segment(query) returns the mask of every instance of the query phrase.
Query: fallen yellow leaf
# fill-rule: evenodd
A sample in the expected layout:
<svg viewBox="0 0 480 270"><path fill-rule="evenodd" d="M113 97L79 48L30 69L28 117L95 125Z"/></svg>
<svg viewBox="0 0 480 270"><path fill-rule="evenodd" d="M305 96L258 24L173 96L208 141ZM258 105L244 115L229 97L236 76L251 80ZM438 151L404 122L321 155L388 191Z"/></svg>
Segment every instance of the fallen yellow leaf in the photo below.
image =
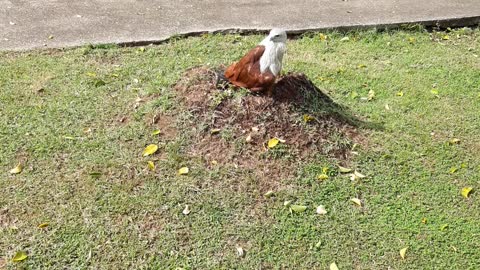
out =
<svg viewBox="0 0 480 270"><path fill-rule="evenodd" d="M273 138L269 140L268 143L268 148L271 148L269 149L273 148L278 145L279 141L277 138Z"/></svg>
<svg viewBox="0 0 480 270"><path fill-rule="evenodd" d="M366 176L362 174L355 170L354 173L354 175L358 178L365 178Z"/></svg>
<svg viewBox="0 0 480 270"><path fill-rule="evenodd" d="M339 169L339 172L343 173L347 173L352 171L352 169L340 166L341 165L337 165Z"/></svg>
<svg viewBox="0 0 480 270"><path fill-rule="evenodd" d="M154 135L158 135L162 132L159 130L155 130L150 134Z"/></svg>
<svg viewBox="0 0 480 270"><path fill-rule="evenodd" d="M19 163L17 166L9 171L11 175L12 174L17 174L21 173L23 169L23 165Z"/></svg>
<svg viewBox="0 0 480 270"><path fill-rule="evenodd" d="M449 225L447 224L443 224L440 228L441 231L443 231L447 228L448 228Z"/></svg>
<svg viewBox="0 0 480 270"><path fill-rule="evenodd" d="M211 135L212 135L220 133L221 129L215 128L217 129L213 129L210 131Z"/></svg>
<svg viewBox="0 0 480 270"><path fill-rule="evenodd" d="M357 205L361 207L362 205L362 203L360 199L356 198L351 198L350 201L351 201Z"/></svg>
<svg viewBox="0 0 480 270"><path fill-rule="evenodd" d="M454 173L459 169L455 167L451 167L453 168L450 168L449 173L453 174Z"/></svg>
<svg viewBox="0 0 480 270"><path fill-rule="evenodd" d="M237 255L238 257L242 257L246 254L245 253L242 247L240 246L236 246Z"/></svg>
<svg viewBox="0 0 480 270"><path fill-rule="evenodd" d="M329 178L330 177L326 174L319 174L317 177L318 180L325 180Z"/></svg>
<svg viewBox="0 0 480 270"><path fill-rule="evenodd" d="M181 212L185 215L188 215L190 213L190 209L188 205L185 205L185 207L183 211Z"/></svg>
<svg viewBox="0 0 480 270"><path fill-rule="evenodd" d="M292 210L290 211L297 212L304 212L307 208L306 206L300 205L291 205L290 209Z"/></svg>
<svg viewBox="0 0 480 270"><path fill-rule="evenodd" d="M457 138L451 138L453 139L449 140L449 143L452 144L459 144L461 140Z"/></svg>
<svg viewBox="0 0 480 270"><path fill-rule="evenodd" d="M339 269L334 261L333 263L331 263L329 268L331 269L329 270L339 270Z"/></svg>
<svg viewBox="0 0 480 270"><path fill-rule="evenodd" d="M189 173L189 168L187 167L183 167L179 169L178 172L179 175L185 175Z"/></svg>
<svg viewBox="0 0 480 270"><path fill-rule="evenodd" d="M469 196L469 195L473 189L472 187L466 187L461 190L461 194L463 197L468 198Z"/></svg>
<svg viewBox="0 0 480 270"><path fill-rule="evenodd" d="M409 247L404 247L406 248L402 248L400 251L400 255L402 259L405 259L406 252L408 248Z"/></svg>
<svg viewBox="0 0 480 270"><path fill-rule="evenodd" d="M46 226L49 226L49 223L45 222L40 224L39 223L38 228L42 228L41 229L48 227Z"/></svg>
<svg viewBox="0 0 480 270"><path fill-rule="evenodd" d="M143 151L142 155L145 156L151 155L155 153L158 149L158 146L155 144L151 144L147 146Z"/></svg>
<svg viewBox="0 0 480 270"><path fill-rule="evenodd" d="M268 191L263 195L268 198L274 195L274 192L271 190Z"/></svg>
<svg viewBox="0 0 480 270"><path fill-rule="evenodd" d="M370 101L374 99L375 97L375 92L374 90L370 90L368 93L368 101Z"/></svg>
<svg viewBox="0 0 480 270"><path fill-rule="evenodd" d="M425 218L422 218L421 222L424 224L425 224L429 221Z"/></svg>
<svg viewBox="0 0 480 270"><path fill-rule="evenodd" d="M26 252L22 251L18 251L12 259L13 262L19 262L24 260L27 259L28 256L27 256Z"/></svg>
<svg viewBox="0 0 480 270"><path fill-rule="evenodd" d="M403 91L400 91L396 93L397 96L402 97L404 95Z"/></svg>
<svg viewBox="0 0 480 270"><path fill-rule="evenodd" d="M155 165L153 161L148 161L147 164L149 170L154 171L155 169Z"/></svg>
<svg viewBox="0 0 480 270"><path fill-rule="evenodd" d="M324 206L323 205L319 205L316 210L316 213L320 215L324 215L328 213L327 212Z"/></svg>
<svg viewBox="0 0 480 270"><path fill-rule="evenodd" d="M365 178L366 176L362 174L355 170L354 173L350 174L350 178L352 181L356 181L354 180Z"/></svg>
<svg viewBox="0 0 480 270"><path fill-rule="evenodd" d="M449 36L447 35L445 35L441 38L444 40L449 40Z"/></svg>
<svg viewBox="0 0 480 270"><path fill-rule="evenodd" d="M436 89L432 89L430 92L435 95L438 95L439 93L440 92Z"/></svg>
<svg viewBox="0 0 480 270"><path fill-rule="evenodd" d="M307 123L312 121L316 119L312 116L308 114L304 114L303 117L304 122Z"/></svg>

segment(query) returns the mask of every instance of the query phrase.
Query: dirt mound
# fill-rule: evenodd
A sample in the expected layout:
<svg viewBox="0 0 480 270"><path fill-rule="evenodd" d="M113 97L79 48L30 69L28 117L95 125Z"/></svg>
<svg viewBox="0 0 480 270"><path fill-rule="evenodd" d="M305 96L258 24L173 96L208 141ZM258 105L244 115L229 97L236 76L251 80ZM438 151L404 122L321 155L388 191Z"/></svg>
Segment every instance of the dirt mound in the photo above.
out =
<svg viewBox="0 0 480 270"><path fill-rule="evenodd" d="M273 96L257 95L250 93L246 90L229 88L225 90L219 90L216 86L216 72L205 68L196 68L187 71L174 88L192 117L190 122L194 144L189 151L191 155L204 157L208 161L238 164L248 167L255 167L259 161L267 159L293 160L297 161L313 157L319 154L343 160L348 159L352 144L359 141L359 137L356 127L358 120L349 113L347 109L336 103L313 84L305 75L293 73L283 76L276 85ZM272 138L277 138L282 141L279 145L269 150L266 143Z"/></svg>

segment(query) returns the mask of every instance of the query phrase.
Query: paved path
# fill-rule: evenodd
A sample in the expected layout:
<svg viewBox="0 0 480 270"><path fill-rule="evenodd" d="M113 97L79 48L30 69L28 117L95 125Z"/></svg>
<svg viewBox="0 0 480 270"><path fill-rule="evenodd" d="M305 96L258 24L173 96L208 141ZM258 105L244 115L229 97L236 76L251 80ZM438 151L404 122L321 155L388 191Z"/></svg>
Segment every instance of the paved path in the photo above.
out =
<svg viewBox="0 0 480 270"><path fill-rule="evenodd" d="M167 39L173 35L207 31L216 31L230 29L244 29L249 30L268 29L275 26L290 30L321 29L345 27L367 26L419 22L431 25L439 21L445 26L460 26L480 23L480 0L297 0L293 1L283 0L0 0L0 50L20 50L36 48L76 46L91 43L114 43L157 42Z"/></svg>

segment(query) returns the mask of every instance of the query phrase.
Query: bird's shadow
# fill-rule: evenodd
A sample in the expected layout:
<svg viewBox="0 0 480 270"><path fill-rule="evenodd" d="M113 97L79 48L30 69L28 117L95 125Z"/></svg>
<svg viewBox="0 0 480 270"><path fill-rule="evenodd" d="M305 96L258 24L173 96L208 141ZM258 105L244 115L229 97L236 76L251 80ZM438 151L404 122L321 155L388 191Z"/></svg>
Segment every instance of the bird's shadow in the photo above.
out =
<svg viewBox="0 0 480 270"><path fill-rule="evenodd" d="M351 109L334 101L331 97L326 94L313 83L306 75L297 73L289 73L282 77L277 83L272 97L275 102L284 103L288 103L292 105L297 109L307 114L311 114L319 119L326 118L333 118L338 121L355 127L378 130L383 130L384 128L382 123L376 123L363 120L354 114Z"/></svg>

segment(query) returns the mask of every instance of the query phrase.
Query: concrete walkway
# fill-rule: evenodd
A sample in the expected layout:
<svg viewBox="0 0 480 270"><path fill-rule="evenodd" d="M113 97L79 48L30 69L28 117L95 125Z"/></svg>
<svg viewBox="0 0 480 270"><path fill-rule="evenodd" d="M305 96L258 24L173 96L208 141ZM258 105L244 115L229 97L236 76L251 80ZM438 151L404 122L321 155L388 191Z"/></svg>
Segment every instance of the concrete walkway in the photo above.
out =
<svg viewBox="0 0 480 270"><path fill-rule="evenodd" d="M37 48L63 47L103 43L139 43L157 42L167 39L173 35L209 31L217 31L231 29L256 30L282 27L288 30L302 31L309 29L322 29L365 26L381 26L421 22L428 25L434 25L439 22L444 26L455 26L476 25L480 24L480 0L294 0L176 0L0 0L0 50L21 50Z"/></svg>

